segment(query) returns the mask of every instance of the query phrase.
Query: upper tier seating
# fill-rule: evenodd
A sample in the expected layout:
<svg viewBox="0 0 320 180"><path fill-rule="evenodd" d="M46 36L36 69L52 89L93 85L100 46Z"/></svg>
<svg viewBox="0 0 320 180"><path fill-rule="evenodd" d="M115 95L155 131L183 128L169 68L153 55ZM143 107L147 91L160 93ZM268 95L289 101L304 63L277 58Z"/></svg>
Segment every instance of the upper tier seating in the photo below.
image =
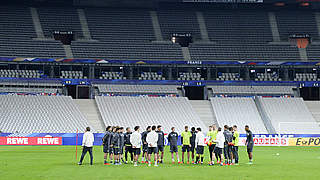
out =
<svg viewBox="0 0 320 180"><path fill-rule="evenodd" d="M280 11L276 12L276 15L278 27L281 39L286 41L287 39L288 41L289 36L295 34L309 34L312 38L314 40L319 40L319 37L314 12L308 10L306 11Z"/></svg>
<svg viewBox="0 0 320 180"><path fill-rule="evenodd" d="M268 13L264 11L254 10L246 10L242 11L230 10L209 10L203 12L205 19L209 37L212 41L221 42L230 42L239 44L248 43L256 43L258 42L263 43L272 41L272 35L268 19Z"/></svg>
<svg viewBox="0 0 320 180"><path fill-rule="evenodd" d="M89 33L81 27L81 19L76 8L37 7L37 10L44 36L52 39L52 32L56 30L65 30L75 32L76 41L72 41L71 48L73 58L101 58L113 60L185 60L180 45L169 41L170 35L174 33L191 33L194 41L190 45L189 49L191 60L211 60L220 61L224 60L243 61L297 61L301 59L298 48L285 44L270 44L273 40L267 10L234 10L201 9L175 8L157 9L157 14L164 42L154 42L156 38L151 16L150 9L135 9L83 8L89 29ZM67 46L63 46L61 42L48 39L37 39L36 28L33 23L30 7L14 7L0 6L0 48L0 56L7 57L38 57L63 58L71 55ZM319 40L319 34L315 17L314 11L276 11L275 13L281 40L286 43L290 34L309 34L314 42ZM200 26L197 15L197 11L202 12L210 42L206 42L201 40ZM320 45L312 44L307 47L307 55L310 60L319 60L319 53ZM92 39L83 40L85 34L90 34Z"/></svg>
<svg viewBox="0 0 320 180"><path fill-rule="evenodd" d="M171 35L175 33L183 33L181 34L187 33L191 33L192 37L196 39L200 39L200 32L199 25L197 20L196 13L193 11L189 11L187 14L185 10L180 10L176 8L175 9L159 10L158 13L158 17L162 33L165 40L169 40L171 39Z"/></svg>
<svg viewBox="0 0 320 180"><path fill-rule="evenodd" d="M0 56L5 57L51 57L60 58L65 57L65 53L61 43L57 41L48 41L32 40L37 37L34 28L30 10L28 7L14 7L0 6Z"/></svg>
<svg viewBox="0 0 320 180"><path fill-rule="evenodd" d="M42 26L45 37L49 38L53 38L53 32L56 31L72 31L74 34L76 39L82 39L83 35L82 31L79 17L77 12L76 9L57 7L59 8L48 7L50 8L37 8L38 12L40 21Z"/></svg>

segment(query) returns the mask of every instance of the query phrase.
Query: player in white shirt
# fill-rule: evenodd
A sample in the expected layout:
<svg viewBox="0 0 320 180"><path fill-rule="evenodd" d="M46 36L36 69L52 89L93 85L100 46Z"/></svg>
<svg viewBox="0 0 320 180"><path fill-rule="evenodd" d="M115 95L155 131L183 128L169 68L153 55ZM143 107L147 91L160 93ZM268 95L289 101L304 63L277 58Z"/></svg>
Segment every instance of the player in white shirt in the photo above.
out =
<svg viewBox="0 0 320 180"><path fill-rule="evenodd" d="M155 165L153 166L158 166L157 163L157 146L158 138L158 134L159 133L155 132L156 128L156 126L152 126L152 130L151 132L147 134L146 141L148 145L148 154L149 166L151 166L151 155L154 154Z"/></svg>
<svg viewBox="0 0 320 180"><path fill-rule="evenodd" d="M222 151L224 147L225 137L222 131L221 127L219 127L218 130L217 137L216 135L216 140L213 141L217 143L215 149L215 153L219 156L215 157L218 159L216 160L220 159L220 165L223 166L223 160L224 160L222 155Z"/></svg>
<svg viewBox="0 0 320 180"><path fill-rule="evenodd" d="M196 162L193 164L197 164L199 163L199 159L201 159L201 164L203 164L204 156L204 147L206 146L205 141L205 135L202 133L201 128L197 128L197 132L196 136L195 145L197 155L196 156Z"/></svg>
<svg viewBox="0 0 320 180"><path fill-rule="evenodd" d="M132 150L134 154L134 166L137 166L138 159L141 152L141 145L142 143L140 131L140 127L138 126L137 125L134 129L135 131L131 134L130 141L130 142L132 146Z"/></svg>
<svg viewBox="0 0 320 180"><path fill-rule="evenodd" d="M93 133L90 132L90 127L88 127L87 126L86 131L83 136L82 146L83 146L82 154L80 159L80 163L79 161L78 165L82 165L82 162L87 152L89 152L90 156L90 165L93 165L93 158L92 149L94 140L94 136Z"/></svg>

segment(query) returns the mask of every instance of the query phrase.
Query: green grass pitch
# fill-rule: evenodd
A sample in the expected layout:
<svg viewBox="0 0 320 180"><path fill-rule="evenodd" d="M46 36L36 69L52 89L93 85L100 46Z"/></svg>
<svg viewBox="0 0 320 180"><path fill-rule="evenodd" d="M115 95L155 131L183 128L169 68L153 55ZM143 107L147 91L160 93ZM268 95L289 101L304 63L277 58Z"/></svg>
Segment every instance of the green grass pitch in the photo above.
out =
<svg viewBox="0 0 320 180"><path fill-rule="evenodd" d="M135 167L132 164L117 166L112 165L108 166L103 165L103 155L101 146L94 146L94 166L89 166L89 154L85 157L84 165L80 166L75 164L79 161L75 159L75 146L0 146L0 179L8 180L39 179L77 179L124 179L128 180L133 179L163 179L167 180L194 179L198 180L203 179L253 179L257 180L268 179L274 180L279 179L284 180L301 179L305 180L314 179L320 179L320 151L319 147L254 147L254 165L247 165L247 157L244 146L239 149L240 155L240 166L208 166L207 162L209 158L207 148L205 159L206 163L204 165L172 164L168 146L165 150L165 163L155 167L149 167L145 164Z"/></svg>

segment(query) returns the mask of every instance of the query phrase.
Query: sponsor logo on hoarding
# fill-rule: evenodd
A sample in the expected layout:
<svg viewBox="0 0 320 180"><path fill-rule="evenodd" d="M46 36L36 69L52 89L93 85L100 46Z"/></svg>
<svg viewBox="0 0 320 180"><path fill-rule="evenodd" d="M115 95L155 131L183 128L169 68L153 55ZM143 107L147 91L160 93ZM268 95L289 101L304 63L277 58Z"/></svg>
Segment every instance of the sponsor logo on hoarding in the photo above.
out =
<svg viewBox="0 0 320 180"><path fill-rule="evenodd" d="M62 145L62 137L0 137L0 145Z"/></svg>
<svg viewBox="0 0 320 180"><path fill-rule="evenodd" d="M320 146L320 138L318 137L311 137L309 138L290 138L289 142L289 146Z"/></svg>

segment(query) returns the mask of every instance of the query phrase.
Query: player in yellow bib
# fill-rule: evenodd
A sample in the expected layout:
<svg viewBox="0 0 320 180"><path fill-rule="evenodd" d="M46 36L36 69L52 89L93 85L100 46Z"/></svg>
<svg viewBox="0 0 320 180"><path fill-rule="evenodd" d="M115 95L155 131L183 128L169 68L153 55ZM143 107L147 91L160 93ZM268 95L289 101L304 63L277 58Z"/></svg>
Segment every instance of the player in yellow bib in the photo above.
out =
<svg viewBox="0 0 320 180"><path fill-rule="evenodd" d="M215 154L214 151L216 143L216 142L213 141L216 140L217 132L216 127L214 124L213 126L209 126L209 131L206 136L210 138L208 142L208 147L209 151L210 159L209 165L214 165Z"/></svg>
<svg viewBox="0 0 320 180"><path fill-rule="evenodd" d="M184 130L181 134L182 150L182 161L184 164L184 154L187 150L187 162L189 165L190 155L190 150L191 146L190 139L192 136L191 132L188 130L188 126L185 126L185 132Z"/></svg>
<svg viewBox="0 0 320 180"><path fill-rule="evenodd" d="M233 154L233 161L232 163L236 165L238 165L239 159L238 151L239 139L240 134L239 133L237 130L237 126L235 124L233 127L234 134L233 132L233 142L232 140L233 146L232 152Z"/></svg>

